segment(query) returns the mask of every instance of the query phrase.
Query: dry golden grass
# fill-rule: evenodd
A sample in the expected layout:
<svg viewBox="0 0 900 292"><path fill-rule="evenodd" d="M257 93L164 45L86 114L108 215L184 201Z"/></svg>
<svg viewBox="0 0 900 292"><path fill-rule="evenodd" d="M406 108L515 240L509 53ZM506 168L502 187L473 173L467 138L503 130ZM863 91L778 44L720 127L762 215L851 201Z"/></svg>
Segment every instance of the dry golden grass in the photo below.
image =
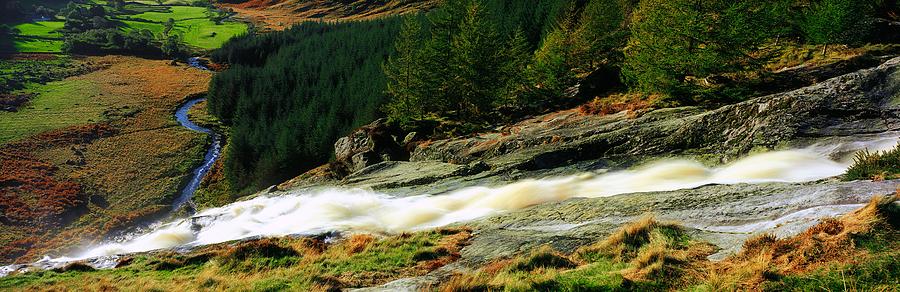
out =
<svg viewBox="0 0 900 292"><path fill-rule="evenodd" d="M251 0L237 4L219 4L220 6L233 9L239 16L252 22L264 29L273 30L284 30L295 24L307 21L330 21L361 20L427 10L436 6L439 1L431 0L403 1L396 0L386 1L355 0L349 1L325 0L302 1L294 0Z"/></svg>
<svg viewBox="0 0 900 292"><path fill-rule="evenodd" d="M423 275L441 266L422 264L435 260L420 254L444 249L457 251L468 243L471 233L467 228L454 228L383 237L355 235L330 244L314 238L271 238L209 246L184 254L170 252L139 256L120 262L120 267L112 270L94 270L77 264L69 267L67 274L62 271L25 274L0 279L0 289L55 291L99 291L104 289L129 290L136 286L139 291L159 290L164 291L284 291L337 291L348 288L378 285L399 278ZM453 258L442 263L449 263L458 258L458 254L443 254L439 258Z"/></svg>
<svg viewBox="0 0 900 292"><path fill-rule="evenodd" d="M897 204L900 194L888 197L878 197L862 208L836 219L828 219L796 236L780 240L771 235L760 235L746 241L741 252L721 262L710 262L706 258L716 250L714 246L691 239L678 225L658 222L651 217L645 217L624 227L597 243L580 248L572 255L561 254L545 246L519 256L495 260L472 272L455 275L432 290L447 291L596 291L686 290L691 291L806 291L812 289L826 291L840 289L847 291L896 291L900 284L896 249L900 246L900 208Z"/></svg>
<svg viewBox="0 0 900 292"><path fill-rule="evenodd" d="M554 250L548 246L542 246L530 252L515 257L498 259L487 264L474 272L455 275L435 289L445 291L469 291L502 290L522 291L535 290L596 290L621 289L629 283L654 283L646 286L635 285L632 289L643 289L658 288L660 281L669 287L684 286L699 275L697 271L707 262L706 257L716 250L712 245L691 240L677 224L657 222L651 215L623 227L605 239L579 249L573 254L567 255Z"/></svg>
<svg viewBox="0 0 900 292"><path fill-rule="evenodd" d="M623 112L630 118L636 117L652 109L661 97L657 95L646 96L642 94L636 94L632 93L624 94L615 93L608 96L596 97L592 100L578 107L579 113L591 115L608 115Z"/></svg>
<svg viewBox="0 0 900 292"><path fill-rule="evenodd" d="M759 290L762 284L768 281L776 280L783 275L798 275L839 264L846 265L858 263L869 258L869 251L856 245L857 239L879 233L886 233L896 235L896 214L885 214L884 211L900 197L895 195L887 197L876 197L864 207L839 218L825 220L815 226L796 236L784 239L778 239L771 235L759 235L745 242L743 249L739 254L709 267L706 281L709 289L715 291L748 290Z"/></svg>

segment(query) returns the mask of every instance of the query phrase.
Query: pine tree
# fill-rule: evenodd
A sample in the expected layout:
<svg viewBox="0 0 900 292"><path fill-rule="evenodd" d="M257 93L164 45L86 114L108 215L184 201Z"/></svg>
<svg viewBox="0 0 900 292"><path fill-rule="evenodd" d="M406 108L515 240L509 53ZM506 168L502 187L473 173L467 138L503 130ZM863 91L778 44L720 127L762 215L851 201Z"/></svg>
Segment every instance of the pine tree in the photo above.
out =
<svg viewBox="0 0 900 292"><path fill-rule="evenodd" d="M545 37L541 46L535 53L534 60L535 64L534 69L536 75L537 87L545 92L546 96L557 97L561 96L566 88L574 84L577 77L573 69L577 66L574 56L576 41L576 31L578 27L578 15L575 5L570 5L551 31Z"/></svg>
<svg viewBox="0 0 900 292"><path fill-rule="evenodd" d="M502 50L502 43L498 42L499 36L497 32L480 3L472 2L466 8L466 13L459 26L459 33L453 39L451 48L455 53L451 62L451 66L454 70L452 77L453 82L457 89L457 118L462 121L468 121L474 118L480 118L494 104L494 100L502 93L503 84L497 80L502 80L504 63Z"/></svg>
<svg viewBox="0 0 900 292"><path fill-rule="evenodd" d="M424 96L429 96L428 105L435 111L442 111L448 108L459 104L459 96L458 87L454 85L453 76L458 76L459 68L454 67L451 63L459 52L454 51L453 42L460 30L459 26L466 13L466 7L474 0L449 0L444 2L441 8L429 15L430 29L430 38L426 41L422 54L422 59L424 70L422 77L425 87Z"/></svg>
<svg viewBox="0 0 900 292"><path fill-rule="evenodd" d="M628 35L627 20L637 1L631 0L591 0L586 5L581 15L579 23L575 33L578 45L575 54L576 62L585 67L586 71L592 70L605 59L619 59L619 49L626 44Z"/></svg>
<svg viewBox="0 0 900 292"><path fill-rule="evenodd" d="M688 77L704 78L708 76L740 69L749 64L754 64L749 54L771 35L761 23L767 22L766 1L688 0L643 0L632 17L631 35L625 55L623 74L628 82L638 90L650 93L661 93L671 97L688 97L694 93L693 85L688 82Z"/></svg>
<svg viewBox="0 0 900 292"><path fill-rule="evenodd" d="M528 92L531 86L530 83L532 78L529 66L532 60L532 53L529 47L525 34L522 29L516 29L506 44L506 48L503 52L504 65L501 71L506 79L501 81L505 86L502 94L498 100L501 104L496 105L499 106L511 104L525 105L529 105L533 102L525 98L532 96Z"/></svg>
<svg viewBox="0 0 900 292"><path fill-rule="evenodd" d="M385 107L385 112L390 119L405 125L414 120L422 118L427 110L426 96L423 87L428 85L422 83L423 66L422 57L422 29L420 21L417 17L407 17L395 44L396 54L390 57L384 66L384 72L388 80L386 93L392 99Z"/></svg>
<svg viewBox="0 0 900 292"><path fill-rule="evenodd" d="M868 30L864 27L867 23L866 19L872 6L865 1L851 0L821 0L814 3L804 14L800 26L807 40L813 43L823 45L822 55L826 55L829 43L852 42L856 41Z"/></svg>

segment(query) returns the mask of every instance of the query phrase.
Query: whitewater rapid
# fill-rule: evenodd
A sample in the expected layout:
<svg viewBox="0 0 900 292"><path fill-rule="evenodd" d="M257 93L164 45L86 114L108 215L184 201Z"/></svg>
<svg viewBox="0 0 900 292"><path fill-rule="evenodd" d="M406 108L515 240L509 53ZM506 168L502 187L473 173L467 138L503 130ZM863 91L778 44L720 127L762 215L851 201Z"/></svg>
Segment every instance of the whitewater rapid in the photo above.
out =
<svg viewBox="0 0 900 292"><path fill-rule="evenodd" d="M862 149L876 151L889 149L898 144L896 136L874 138L864 142L820 144L800 149L753 154L728 164L717 167L708 167L696 161L681 159L660 160L633 169L596 174L592 173L563 177L520 181L497 187L470 187L439 195L426 194L408 197L396 197L368 190L356 189L340 189L302 190L276 196L263 196L203 211L190 218L173 221L159 226L152 231L123 242L110 243L90 249L74 257L66 257L50 260L63 262L98 257L184 246L198 246L254 237L264 237L319 233L331 231L390 233L427 229L475 219L498 213L522 209L534 205L577 197L606 197L629 193L663 191L693 188L711 184L723 184L814 181L842 174L851 163L852 154Z"/></svg>

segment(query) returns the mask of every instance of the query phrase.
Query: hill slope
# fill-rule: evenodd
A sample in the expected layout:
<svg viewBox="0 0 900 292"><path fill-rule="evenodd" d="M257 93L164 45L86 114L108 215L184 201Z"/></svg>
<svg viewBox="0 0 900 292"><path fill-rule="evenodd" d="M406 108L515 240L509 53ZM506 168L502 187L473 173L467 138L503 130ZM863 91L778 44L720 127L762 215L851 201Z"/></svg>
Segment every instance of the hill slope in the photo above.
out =
<svg viewBox="0 0 900 292"><path fill-rule="evenodd" d="M265 30L283 30L294 24L305 21L316 20L359 20L406 13L431 9L439 2L435 0L392 0L386 1L364 0L250 0L239 3L224 3L220 6L231 8L242 17L255 23Z"/></svg>

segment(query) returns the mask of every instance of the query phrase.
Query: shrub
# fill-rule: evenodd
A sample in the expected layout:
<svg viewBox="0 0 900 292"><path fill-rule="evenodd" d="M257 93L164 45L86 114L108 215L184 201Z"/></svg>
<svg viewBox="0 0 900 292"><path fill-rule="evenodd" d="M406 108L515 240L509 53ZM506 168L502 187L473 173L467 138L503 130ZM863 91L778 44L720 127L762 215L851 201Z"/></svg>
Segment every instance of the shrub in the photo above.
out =
<svg viewBox="0 0 900 292"><path fill-rule="evenodd" d="M63 46L63 51L70 53L87 54L119 53L146 56L157 57L162 55L159 45L155 41L152 33L146 30L125 33L116 29L91 29L80 33L71 33L66 36Z"/></svg>

